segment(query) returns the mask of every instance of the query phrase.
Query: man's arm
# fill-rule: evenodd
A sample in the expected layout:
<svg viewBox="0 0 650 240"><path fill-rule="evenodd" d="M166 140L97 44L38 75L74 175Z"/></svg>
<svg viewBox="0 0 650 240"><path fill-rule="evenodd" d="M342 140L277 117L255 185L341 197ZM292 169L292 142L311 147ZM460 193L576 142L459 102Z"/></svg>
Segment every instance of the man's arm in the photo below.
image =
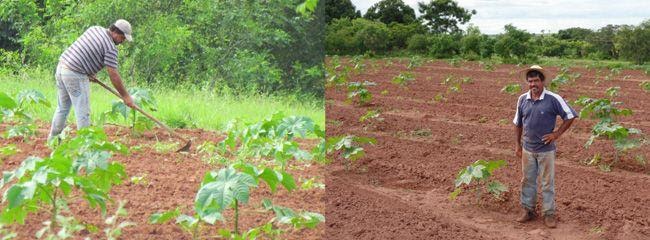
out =
<svg viewBox="0 0 650 240"><path fill-rule="evenodd" d="M573 119L563 120L563 121L559 129L551 133L544 135L542 139L543 140L545 144L549 144L554 141L558 139L572 124L572 123L575 118L571 118Z"/></svg>
<svg viewBox="0 0 650 240"><path fill-rule="evenodd" d="M136 107L130 95L126 89L123 84L120 76L118 72L115 68L110 67L106 67L109 76L112 84L116 89L122 97L123 100L126 105L132 108Z"/></svg>
<svg viewBox="0 0 650 240"><path fill-rule="evenodd" d="M522 136L523 128L524 127L520 126L515 125L514 128L516 142L515 147L515 152L517 157L521 157L522 155L521 136Z"/></svg>

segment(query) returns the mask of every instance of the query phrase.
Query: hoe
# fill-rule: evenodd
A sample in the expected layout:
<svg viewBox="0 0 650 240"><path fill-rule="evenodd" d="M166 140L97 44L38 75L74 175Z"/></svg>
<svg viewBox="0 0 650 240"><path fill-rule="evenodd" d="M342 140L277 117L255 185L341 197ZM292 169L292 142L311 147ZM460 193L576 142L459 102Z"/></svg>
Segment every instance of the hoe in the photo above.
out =
<svg viewBox="0 0 650 240"><path fill-rule="evenodd" d="M154 117L144 111L136 105L134 109L141 113L145 116L153 121L166 130L172 135L177 138L187 143L182 147L175 152L189 152L190 146L191 148L192 141L185 138L164 124ZM95 78L93 80L107 90L115 95L119 98L121 98L121 96L113 89L102 82Z"/></svg>

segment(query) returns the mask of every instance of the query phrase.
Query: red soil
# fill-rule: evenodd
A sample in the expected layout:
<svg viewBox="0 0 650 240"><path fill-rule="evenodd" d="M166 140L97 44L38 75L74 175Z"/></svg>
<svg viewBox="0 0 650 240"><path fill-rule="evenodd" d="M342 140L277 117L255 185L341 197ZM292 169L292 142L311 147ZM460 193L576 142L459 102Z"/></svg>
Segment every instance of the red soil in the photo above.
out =
<svg viewBox="0 0 650 240"><path fill-rule="evenodd" d="M559 223L556 229L547 229L540 218L530 223L522 224L514 222L520 213L519 200L521 169L520 160L514 156L513 118L518 94L510 95L500 92L502 87L511 83L524 83L509 74L521 68L511 65L499 65L495 71L486 71L475 63L466 63L457 68L441 61L429 62L412 70L416 80L403 87L392 84L390 79L406 70L406 62L389 65L386 60L366 61L366 72L351 75L350 81L371 81L378 84L367 88L373 93L373 100L366 106L345 104L346 93L344 88L329 88L326 92L327 134L331 136L349 134L377 138L377 145L365 147L366 156L354 163L350 171L343 170L342 164L338 160L327 174L327 186L325 195L327 223L324 237L331 239L650 239L650 168L633 160L638 154L650 160L650 150L646 145L629 153L609 172L601 172L598 167L585 165L584 161L600 152L606 161L613 158L613 147L607 141L597 140L588 150L583 147L595 121L580 119L559 139L556 166L556 201ZM639 88L639 83L650 79L640 71L625 70L610 81L603 80L605 75L576 66L572 71L582 73L582 77L570 86L562 86L559 92L578 112L579 107L571 103L580 96L603 97L606 89L613 86L621 86L620 95L614 99L634 111L634 115L619 119L625 126L637 128L646 133L650 132L650 94ZM495 171L495 177L510 188L503 202L484 197L480 206L476 204L475 195L465 193L453 202L448 199L458 171L478 159L505 159L509 166ZM462 83L460 93L447 93L447 86L440 84L450 74L457 78L472 77L472 83ZM379 109L381 119L360 123L358 119L370 109ZM443 93L447 101L434 101L434 95ZM551 72L558 71L556 67L549 67ZM340 160L340 156L330 157Z"/></svg>

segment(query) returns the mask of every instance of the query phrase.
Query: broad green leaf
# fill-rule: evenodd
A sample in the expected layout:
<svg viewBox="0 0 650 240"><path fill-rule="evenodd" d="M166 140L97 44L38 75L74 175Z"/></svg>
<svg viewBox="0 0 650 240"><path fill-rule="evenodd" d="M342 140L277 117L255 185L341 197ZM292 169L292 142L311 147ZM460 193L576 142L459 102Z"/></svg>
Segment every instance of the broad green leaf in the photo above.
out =
<svg viewBox="0 0 650 240"><path fill-rule="evenodd" d="M195 202L195 210L200 217L208 216L214 212L220 212L232 204L235 199L243 204L247 204L249 197L249 188L256 185L254 178L247 174L237 172L234 168L230 167L228 168L222 169L216 174L216 178L211 182L209 182L200 188L196 195Z"/></svg>
<svg viewBox="0 0 650 240"><path fill-rule="evenodd" d="M0 110L3 108L8 109L12 109L16 107L17 105L17 103L10 97L5 93L4 92L0 92Z"/></svg>
<svg viewBox="0 0 650 240"><path fill-rule="evenodd" d="M17 100L19 104L19 105L23 106L25 104L40 104L45 106L49 108L51 105L44 95L40 92L36 90L24 90L20 92L19 92L17 96Z"/></svg>
<svg viewBox="0 0 650 240"><path fill-rule="evenodd" d="M32 199L36 190L37 183L30 181L23 183L14 185L7 190L3 198L3 202L8 200L8 208L15 208L20 206L24 202Z"/></svg>
<svg viewBox="0 0 650 240"><path fill-rule="evenodd" d="M489 183L488 183L487 187L487 191L495 196L495 197L500 198L500 196L503 192L507 192L508 190L507 186L504 185L498 181L497 182L496 180Z"/></svg>

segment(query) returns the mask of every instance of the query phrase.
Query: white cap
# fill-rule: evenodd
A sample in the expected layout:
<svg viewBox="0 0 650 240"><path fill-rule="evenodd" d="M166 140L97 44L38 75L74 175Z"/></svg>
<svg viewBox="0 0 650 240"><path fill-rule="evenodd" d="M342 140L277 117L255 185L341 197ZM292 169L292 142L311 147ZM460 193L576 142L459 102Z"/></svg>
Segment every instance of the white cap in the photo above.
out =
<svg viewBox="0 0 650 240"><path fill-rule="evenodd" d="M133 41L132 34L131 36L132 32L131 24L127 21L123 19L118 19L114 24L114 26L118 28L119 30L123 32L126 38L126 40L131 41Z"/></svg>

